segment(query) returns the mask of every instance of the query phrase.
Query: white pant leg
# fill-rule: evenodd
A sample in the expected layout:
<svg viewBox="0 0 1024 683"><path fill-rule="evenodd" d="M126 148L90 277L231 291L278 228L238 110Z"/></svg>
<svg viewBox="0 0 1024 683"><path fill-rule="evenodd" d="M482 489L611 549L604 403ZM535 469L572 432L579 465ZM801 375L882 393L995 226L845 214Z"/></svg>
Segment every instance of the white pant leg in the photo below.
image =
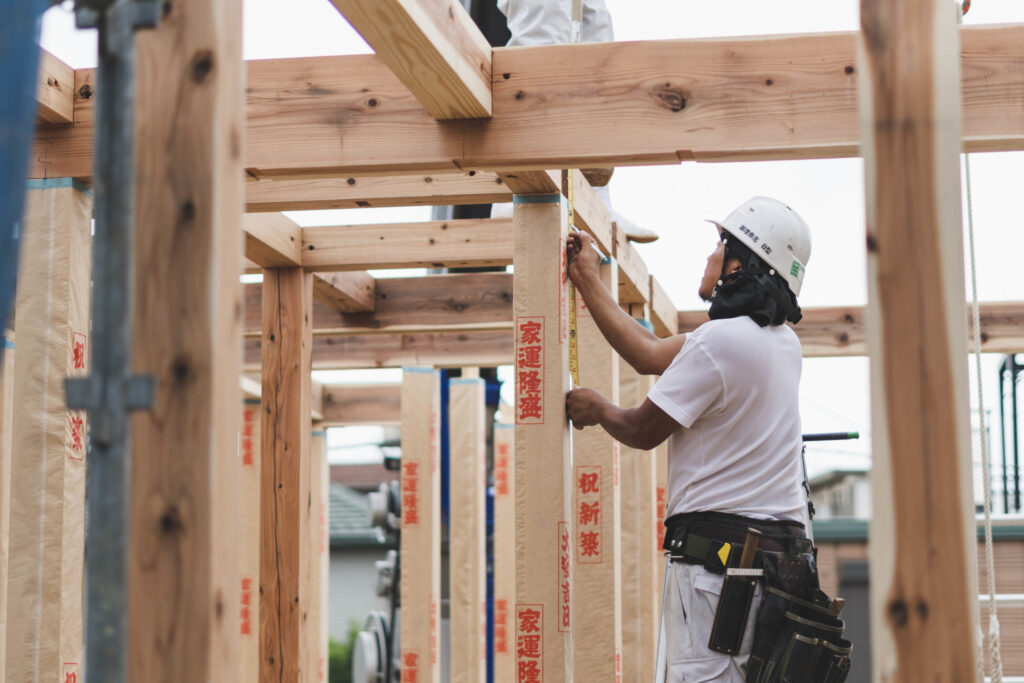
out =
<svg viewBox="0 0 1024 683"><path fill-rule="evenodd" d="M498 0L497 7L507 18L511 37L508 46L566 44L572 42L571 23L572 0ZM613 40L612 20L603 0L584 0L582 20L582 42L608 42Z"/></svg>
<svg viewBox="0 0 1024 683"><path fill-rule="evenodd" d="M756 606L760 605L761 585L757 585L740 652L736 657L709 650L708 643L724 576L714 574L697 565L674 562L669 567L670 576L665 608L665 620L668 636L669 683L743 683L753 638L753 631L756 620Z"/></svg>

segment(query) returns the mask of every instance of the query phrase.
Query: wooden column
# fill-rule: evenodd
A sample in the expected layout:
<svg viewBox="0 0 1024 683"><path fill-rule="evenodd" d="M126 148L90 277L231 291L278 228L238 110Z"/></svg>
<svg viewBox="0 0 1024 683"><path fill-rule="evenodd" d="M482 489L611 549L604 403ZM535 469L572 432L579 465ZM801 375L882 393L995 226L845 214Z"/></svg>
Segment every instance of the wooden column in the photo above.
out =
<svg viewBox="0 0 1024 683"><path fill-rule="evenodd" d="M660 586L655 587L655 564L651 546L655 531L655 478L653 452L637 450L622 445L621 450L622 539L623 663L623 680L647 681L653 679L656 636L654 605ZM620 405L631 408L643 402L650 387L650 379L639 375L624 361L620 361Z"/></svg>
<svg viewBox="0 0 1024 683"><path fill-rule="evenodd" d="M440 550L441 544L440 521L440 380L437 372L428 368L404 368L402 381L401 533L400 550L402 561L400 588L402 599L402 616L400 630L402 678L423 683L440 683Z"/></svg>
<svg viewBox="0 0 1024 683"><path fill-rule="evenodd" d="M240 0L178 0L169 4L158 29L137 35L136 208L133 364L135 372L153 375L157 381L154 409L133 415L128 637L129 680L155 683L224 681L238 675L239 614L237 449L240 417L241 329L241 215L244 205L242 152L245 148Z"/></svg>
<svg viewBox="0 0 1024 683"><path fill-rule="evenodd" d="M572 433L573 463L573 507L575 570L573 603L574 674L579 681L621 681L622 637L622 611L619 444L599 426ZM593 389L617 405L619 401L619 358L605 339L580 299L578 303L578 325L580 381L582 386ZM604 286L615 297L618 291L617 265L610 261L600 266Z"/></svg>
<svg viewBox="0 0 1024 683"><path fill-rule="evenodd" d="M11 438L8 565L4 575L7 584L6 673L7 681L64 680L65 673L80 675L83 644L83 592L85 465L88 424L84 412L67 410L64 400L64 377L87 374L91 259L91 197L69 178L50 181L32 181L27 197L15 310L15 328L22 346L13 361L13 384L17 391L10 434Z"/></svg>
<svg viewBox="0 0 1024 683"><path fill-rule="evenodd" d="M517 682L514 620L516 563L515 542L515 505L514 426L511 422L512 416L503 414L502 421L494 425L493 440L494 502L493 562L494 567L494 683L513 683Z"/></svg>
<svg viewBox="0 0 1024 683"><path fill-rule="evenodd" d="M667 516L668 490L668 441L666 440L654 450L655 482L655 532L653 540L655 583L655 629L660 628L660 617L662 609L661 601L663 592L666 565L662 545L664 539L665 529L664 522ZM652 378L651 387L658 378Z"/></svg>
<svg viewBox="0 0 1024 683"><path fill-rule="evenodd" d="M327 462L326 431L315 424L311 440L309 478L309 502L308 527L310 550L308 563L310 606L308 614L309 629L307 670L313 672L304 679L311 682L323 682L327 681L328 631L328 543L327 528L329 472Z"/></svg>
<svg viewBox="0 0 1024 683"><path fill-rule="evenodd" d="M292 682L311 680L304 657L310 632L308 617L310 598L308 569L311 551L309 539L311 402L312 275L299 268L264 269L263 293L262 386L260 600L260 680Z"/></svg>
<svg viewBox="0 0 1024 683"><path fill-rule="evenodd" d="M873 680L965 681L974 679L977 586L966 356L959 160L960 144L960 80L955 9L944 2L866 0L861 4L860 75L862 148L866 173L869 304L865 323L871 356L873 424L873 520L870 532Z"/></svg>
<svg viewBox="0 0 1024 683"><path fill-rule="evenodd" d="M450 382L449 397L450 442L449 465L449 550L450 680L454 683L475 683L486 679L486 458L485 383L482 379L455 379Z"/></svg>
<svg viewBox="0 0 1024 683"><path fill-rule="evenodd" d="M570 384L568 364L568 290L565 277L566 210L559 195L526 196L517 196L514 211L514 300L516 379L515 429L516 533L516 612L514 617L518 673L522 681L539 671L538 681L571 681L573 676L571 604L572 563L571 470L568 427L563 400Z"/></svg>
<svg viewBox="0 0 1024 683"><path fill-rule="evenodd" d="M261 403L259 398L246 397L243 401L240 442L241 454L238 484L241 514L241 527L239 531L239 567L240 583L239 604L240 633L238 663L239 681L259 681L259 639L260 607L259 592L261 497Z"/></svg>
<svg viewBox="0 0 1024 683"><path fill-rule="evenodd" d="M5 681L7 626L7 588L10 515L10 486L11 462L13 451L13 434L14 364L15 354L13 332L5 329L2 365L0 372L0 682Z"/></svg>

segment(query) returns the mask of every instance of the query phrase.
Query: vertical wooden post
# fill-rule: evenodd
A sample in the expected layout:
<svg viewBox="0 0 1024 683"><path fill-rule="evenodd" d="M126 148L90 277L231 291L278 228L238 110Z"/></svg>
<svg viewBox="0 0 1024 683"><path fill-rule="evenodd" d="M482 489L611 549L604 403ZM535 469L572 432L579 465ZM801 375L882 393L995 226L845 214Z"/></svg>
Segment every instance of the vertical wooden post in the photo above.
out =
<svg viewBox="0 0 1024 683"><path fill-rule="evenodd" d="M516 561L515 544L515 501L514 426L511 422L511 415L502 415L503 421L495 424L493 435L494 507L494 552L494 683L514 683L518 680L515 661L515 643L514 622Z"/></svg>
<svg viewBox="0 0 1024 683"><path fill-rule="evenodd" d="M400 640L402 678L427 683L440 683L440 513L440 379L437 372L428 368L404 368L402 385L401 530L400 550L402 565L400 584L402 607Z"/></svg>
<svg viewBox="0 0 1024 683"><path fill-rule="evenodd" d="M308 566L310 605L308 614L309 632L308 663L305 670L313 672L305 677L306 681L326 682L328 641L327 620L328 605L327 600L327 536L326 532L328 471L327 466L326 431L316 424L312 434L310 453L309 482L309 504L308 527L310 549Z"/></svg>
<svg viewBox="0 0 1024 683"><path fill-rule="evenodd" d="M261 494L261 412L260 399L247 397L243 400L240 445L241 449L240 468L238 489L240 498L241 522L239 546L240 604L239 608L240 632L238 665L239 681L259 681L259 630L260 616L259 593Z"/></svg>
<svg viewBox="0 0 1024 683"><path fill-rule="evenodd" d="M10 481L13 440L14 359L15 355L13 331L5 330L2 366L0 373L0 683L6 681L7 599L8 556L10 520Z"/></svg>
<svg viewBox="0 0 1024 683"><path fill-rule="evenodd" d="M871 531L871 601L874 680L966 681L974 679L977 587L966 353L959 159L961 149L959 48L955 7L940 0L862 0L859 44L862 145L866 174L869 299L866 322L871 358L873 423L873 517Z"/></svg>
<svg viewBox="0 0 1024 683"><path fill-rule="evenodd" d="M168 5L158 29L137 35L136 218L133 371L155 376L157 386L154 408L132 417L131 534L129 546L128 680L153 683L224 681L236 676L239 633L237 460L241 362L241 214L244 209L242 152L245 148L240 0L178 0Z"/></svg>
<svg viewBox="0 0 1024 683"><path fill-rule="evenodd" d="M311 423L310 398L312 331L312 275L301 268L264 269L262 293L263 319L262 348L262 417L260 599L260 681L291 682L310 680L304 655L309 635L308 611L310 606L309 577L310 546L308 528L310 492L309 485Z"/></svg>
<svg viewBox="0 0 1024 683"><path fill-rule="evenodd" d="M660 617L662 609L662 599L666 566L664 554L662 547L665 531L664 523L667 516L668 490L668 441L665 441L654 450L655 482L655 532L653 542L655 579L655 630L661 627Z"/></svg>
<svg viewBox="0 0 1024 683"><path fill-rule="evenodd" d="M486 679L486 465L485 382L480 379L454 379L449 384L450 453L449 458L449 548L450 680L454 683L475 683Z"/></svg>
<svg viewBox="0 0 1024 683"><path fill-rule="evenodd" d="M622 611L619 444L599 426L573 432L573 507L575 568L573 605L574 673L579 681L622 681ZM580 385L596 390L617 406L619 399L619 358L605 339L580 299L578 303L578 325ZM614 297L618 294L617 266L613 261L600 266L604 286Z"/></svg>
<svg viewBox="0 0 1024 683"><path fill-rule="evenodd" d="M516 600L515 627L517 667L521 681L540 671L538 681L572 681L573 675L571 604L572 554L571 475L568 425L563 401L570 384L568 362L568 292L565 275L565 243L567 235L567 213L559 194L525 197L517 196L514 208L514 321L516 372L515 438L516 522Z"/></svg>
<svg viewBox="0 0 1024 683"><path fill-rule="evenodd" d="M88 426L84 412L67 410L64 400L64 378L87 373L91 258L91 197L69 179L31 182L27 198L15 311L15 328L22 346L14 359L13 382L18 394L13 408L8 565L7 570L7 612L6 673L8 681L64 680L65 673L80 675L83 634L82 591L84 548L85 463Z"/></svg>
<svg viewBox="0 0 1024 683"><path fill-rule="evenodd" d="M655 531L655 489L653 453L622 446L621 459L622 528L623 656L624 680L644 681L653 679L656 636L654 605L660 586L655 586L655 564L651 546ZM620 361L620 404L624 407L635 407L644 400L650 387L650 379L639 375L624 361Z"/></svg>

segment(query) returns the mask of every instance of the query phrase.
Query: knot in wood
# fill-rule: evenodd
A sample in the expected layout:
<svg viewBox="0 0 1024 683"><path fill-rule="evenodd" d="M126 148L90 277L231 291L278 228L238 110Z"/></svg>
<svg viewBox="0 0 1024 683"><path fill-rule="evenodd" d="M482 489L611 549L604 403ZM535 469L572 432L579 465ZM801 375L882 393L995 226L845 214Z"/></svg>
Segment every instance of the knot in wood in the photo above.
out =
<svg viewBox="0 0 1024 683"><path fill-rule="evenodd" d="M89 84L84 84L79 88L78 93L82 99L87 100L91 98L94 92L92 88Z"/></svg>
<svg viewBox="0 0 1024 683"><path fill-rule="evenodd" d="M167 535L173 534L183 529L184 527L177 507L172 504L167 506L159 521L162 532Z"/></svg>
<svg viewBox="0 0 1024 683"><path fill-rule="evenodd" d="M190 70L192 80L196 83L202 83L208 78L214 67L213 52L210 50L199 50L194 55L192 59Z"/></svg>
<svg viewBox="0 0 1024 683"><path fill-rule="evenodd" d="M657 89L654 93L656 100L660 106L668 109L673 112L678 112L683 110L687 103L687 94L681 90L671 87L669 83Z"/></svg>
<svg viewBox="0 0 1024 683"><path fill-rule="evenodd" d="M895 627L902 627L906 625L909 616L908 607L905 601L901 599L895 599L888 605L888 615L890 620Z"/></svg>
<svg viewBox="0 0 1024 683"><path fill-rule="evenodd" d="M449 300L449 307L455 311L460 313L464 311L468 306L468 304L462 303L453 298Z"/></svg>

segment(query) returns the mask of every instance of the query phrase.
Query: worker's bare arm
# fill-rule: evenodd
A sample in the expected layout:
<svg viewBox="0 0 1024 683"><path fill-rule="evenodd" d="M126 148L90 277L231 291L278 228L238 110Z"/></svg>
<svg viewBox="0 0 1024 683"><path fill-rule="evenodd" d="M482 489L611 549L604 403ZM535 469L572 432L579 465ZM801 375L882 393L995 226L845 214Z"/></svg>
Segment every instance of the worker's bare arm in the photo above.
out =
<svg viewBox="0 0 1024 683"><path fill-rule="evenodd" d="M575 233L569 237L567 245L568 268L569 276L579 291L591 315L609 344L639 373L649 375L662 375L683 345L686 336L682 334L663 339L656 336L625 312L600 281L600 259L596 251L591 248L592 238L584 233Z"/></svg>
<svg viewBox="0 0 1024 683"><path fill-rule="evenodd" d="M629 409L616 406L592 389L578 389L568 392L566 401L567 411L574 426L578 429L593 425L601 425L614 439L627 446L642 450L651 450L663 442L681 426L647 398L639 407Z"/></svg>

